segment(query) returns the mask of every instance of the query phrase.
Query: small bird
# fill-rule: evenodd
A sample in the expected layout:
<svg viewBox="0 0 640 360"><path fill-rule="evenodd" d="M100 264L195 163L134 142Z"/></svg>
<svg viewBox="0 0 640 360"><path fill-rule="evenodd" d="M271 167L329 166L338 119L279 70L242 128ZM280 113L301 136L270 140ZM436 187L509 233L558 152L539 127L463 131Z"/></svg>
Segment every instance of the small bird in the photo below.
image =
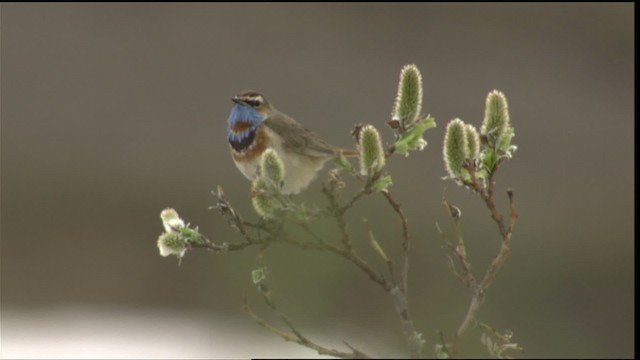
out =
<svg viewBox="0 0 640 360"><path fill-rule="evenodd" d="M278 154L284 163L285 171L283 186L281 190L283 194L296 194L303 190L307 187L327 161L341 155L346 156L354 156L358 154L355 150L340 149L326 143L315 134L287 115L278 111L260 93L253 91L245 91L231 98L234 104L228 119L227 136L230 144L231 154L234 161L239 170L251 181L255 178L262 154L268 148L273 148Z"/></svg>

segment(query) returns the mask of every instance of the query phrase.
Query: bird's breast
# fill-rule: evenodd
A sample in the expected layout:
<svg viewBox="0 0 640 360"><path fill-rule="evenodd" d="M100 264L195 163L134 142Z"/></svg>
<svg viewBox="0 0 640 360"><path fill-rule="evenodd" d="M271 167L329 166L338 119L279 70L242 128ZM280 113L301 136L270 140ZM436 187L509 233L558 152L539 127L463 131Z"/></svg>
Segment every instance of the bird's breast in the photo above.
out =
<svg viewBox="0 0 640 360"><path fill-rule="evenodd" d="M257 128L247 130L243 137L233 137L229 139L232 155L236 162L252 164L259 162L261 155L269 145L269 137L261 126Z"/></svg>
<svg viewBox="0 0 640 360"><path fill-rule="evenodd" d="M237 121L231 128L232 133L238 135L243 133L252 129L253 125L251 122L243 121Z"/></svg>

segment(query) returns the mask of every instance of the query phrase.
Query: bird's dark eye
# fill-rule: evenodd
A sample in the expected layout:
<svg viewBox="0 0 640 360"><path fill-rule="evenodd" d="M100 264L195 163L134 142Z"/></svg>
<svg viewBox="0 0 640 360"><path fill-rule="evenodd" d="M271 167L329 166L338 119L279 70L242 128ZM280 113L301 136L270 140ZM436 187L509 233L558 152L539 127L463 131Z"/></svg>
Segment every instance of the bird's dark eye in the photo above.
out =
<svg viewBox="0 0 640 360"><path fill-rule="evenodd" d="M261 104L260 100L253 100L249 103L254 107L258 108Z"/></svg>

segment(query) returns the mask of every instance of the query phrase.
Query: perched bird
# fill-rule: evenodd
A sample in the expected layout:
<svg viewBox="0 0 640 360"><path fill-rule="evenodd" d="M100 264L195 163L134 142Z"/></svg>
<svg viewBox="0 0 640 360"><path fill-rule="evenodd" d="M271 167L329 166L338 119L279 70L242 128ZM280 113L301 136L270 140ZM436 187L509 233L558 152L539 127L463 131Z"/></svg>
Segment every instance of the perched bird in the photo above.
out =
<svg viewBox="0 0 640 360"><path fill-rule="evenodd" d="M357 151L337 148L326 143L315 134L287 115L278 111L268 102L264 96L254 91L245 91L231 98L234 104L228 119L227 136L230 144L231 154L234 161L239 170L251 181L255 178L262 154L268 148L273 148L282 160L285 168L285 174L282 190L282 194L296 194L305 189L314 178L327 161L341 155L346 156L357 156Z"/></svg>

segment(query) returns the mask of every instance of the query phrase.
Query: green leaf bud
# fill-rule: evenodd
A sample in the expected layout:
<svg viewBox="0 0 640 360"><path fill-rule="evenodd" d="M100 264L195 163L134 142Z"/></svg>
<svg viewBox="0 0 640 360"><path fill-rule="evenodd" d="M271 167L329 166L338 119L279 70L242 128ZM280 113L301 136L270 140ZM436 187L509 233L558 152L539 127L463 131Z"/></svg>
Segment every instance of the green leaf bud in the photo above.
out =
<svg viewBox="0 0 640 360"><path fill-rule="evenodd" d="M351 171L352 169L352 165L342 153L340 153L340 155L335 158L334 159L334 163L340 168L347 171Z"/></svg>
<svg viewBox="0 0 640 360"><path fill-rule="evenodd" d="M173 232L185 226L184 222L179 216L177 212L172 208L167 208L162 211L160 216L162 220L164 228L167 233Z"/></svg>
<svg viewBox="0 0 640 360"><path fill-rule="evenodd" d="M395 153L408 156L410 150L423 150L427 143L422 137L425 131L436 126L435 119L429 116L419 121L411 130L410 130L403 133L399 138L394 145Z"/></svg>
<svg viewBox="0 0 640 360"><path fill-rule="evenodd" d="M469 124L465 124L465 135L467 142L467 157L472 160L476 158L479 154L480 150L480 142L479 133L473 125Z"/></svg>
<svg viewBox="0 0 640 360"><path fill-rule="evenodd" d="M359 148L360 154L361 174L364 176L373 176L380 172L385 164L385 152L378 131L372 125L366 125L362 127L359 137Z"/></svg>
<svg viewBox="0 0 640 360"><path fill-rule="evenodd" d="M392 186L392 179L390 175L384 175L386 176L382 176L372 184L372 188L377 191L383 191L381 192L387 191L387 189L391 184Z"/></svg>
<svg viewBox="0 0 640 360"><path fill-rule="evenodd" d="M186 245L184 243L180 238L178 234L174 232L168 232L162 234L158 239L157 244L161 256L166 257L170 255L175 255L179 258L183 257L187 249Z"/></svg>
<svg viewBox="0 0 640 360"><path fill-rule="evenodd" d="M257 285L258 284L264 280L266 279L266 272L264 268L260 268L255 270L254 270L251 272L252 278L253 283Z"/></svg>
<svg viewBox="0 0 640 360"><path fill-rule="evenodd" d="M260 175L264 180L269 182L273 184L279 189L284 179L285 171L283 162L280 157L274 149L269 148L265 150L262 156L260 164Z"/></svg>
<svg viewBox="0 0 640 360"><path fill-rule="evenodd" d="M256 212L261 216L267 218L273 217L276 210L276 206L277 202L276 199L269 189L269 186L266 180L261 177L257 177L252 184L252 191L251 195L252 199L252 204Z"/></svg>
<svg viewBox="0 0 640 360"><path fill-rule="evenodd" d="M494 144L510 126L510 123L507 100L503 93L497 90L493 90L488 95L486 101L485 114L483 123L481 129L481 133L486 136L489 141L489 144Z"/></svg>
<svg viewBox="0 0 640 360"><path fill-rule="evenodd" d="M445 135L443 151L446 170L452 178L456 178L462 176L463 165L466 158L468 149L467 138L465 134L465 124L459 119L453 119L447 126Z"/></svg>
<svg viewBox="0 0 640 360"><path fill-rule="evenodd" d="M403 67L401 71L397 95L393 109L392 115L392 119L400 122L403 131L409 129L419 118L422 108L423 89L421 73L414 64L410 64Z"/></svg>
<svg viewBox="0 0 640 360"><path fill-rule="evenodd" d="M510 158L512 154L517 148L515 145L511 145L511 140L515 135L513 127L508 127L504 132L498 140L497 145L497 149L502 153L506 155Z"/></svg>

